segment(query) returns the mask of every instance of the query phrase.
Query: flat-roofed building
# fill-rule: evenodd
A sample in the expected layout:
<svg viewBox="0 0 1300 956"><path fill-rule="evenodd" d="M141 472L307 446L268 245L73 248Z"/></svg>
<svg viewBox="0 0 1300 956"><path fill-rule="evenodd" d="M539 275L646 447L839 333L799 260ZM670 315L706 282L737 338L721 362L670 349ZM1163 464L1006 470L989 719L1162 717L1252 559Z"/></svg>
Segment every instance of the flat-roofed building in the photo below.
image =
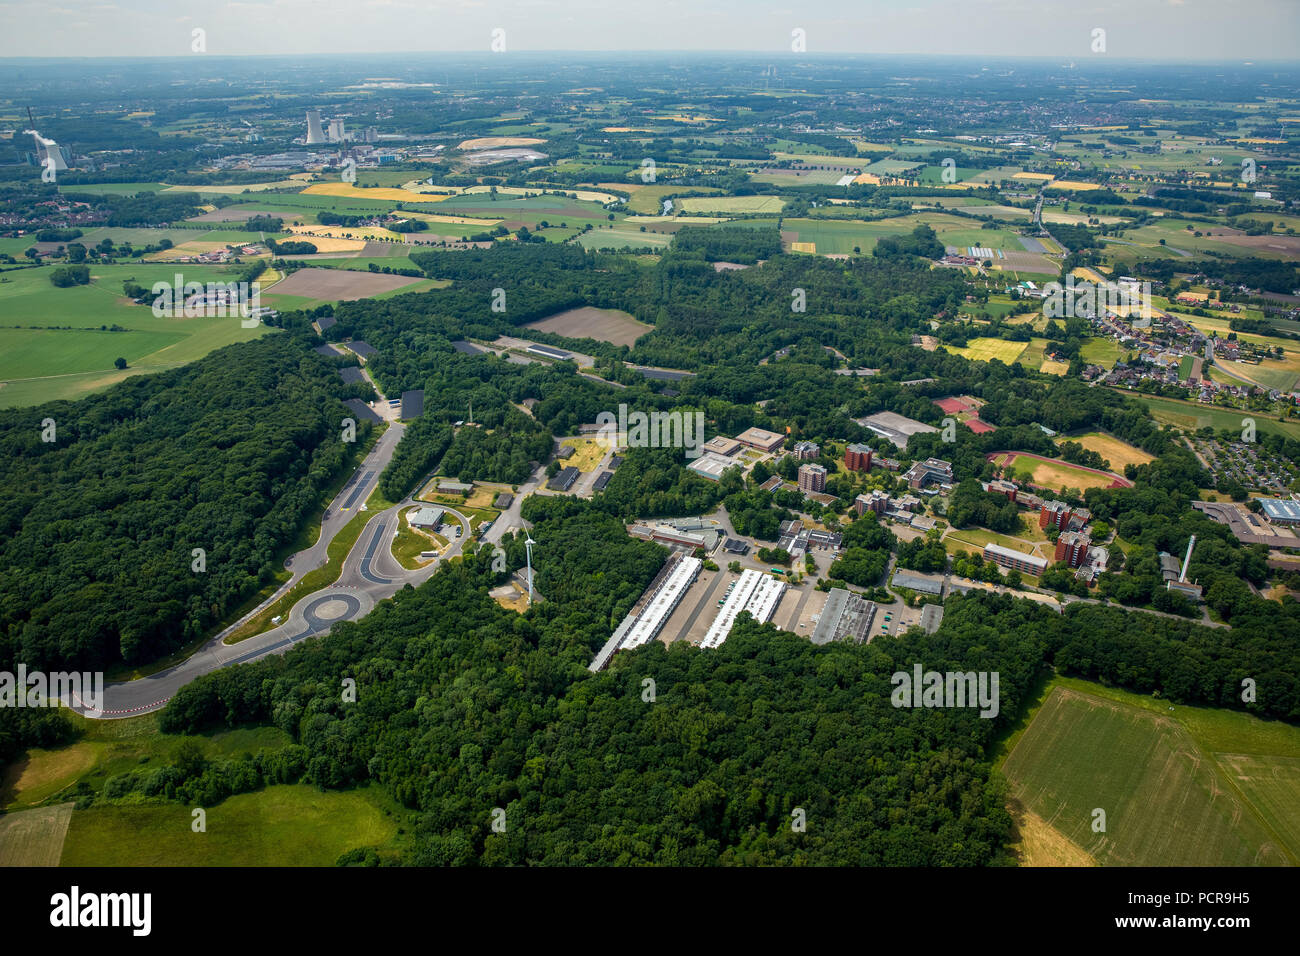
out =
<svg viewBox="0 0 1300 956"><path fill-rule="evenodd" d="M725 457L731 457L743 447L741 443L735 439L719 435L706 441L703 446L703 451Z"/></svg>
<svg viewBox="0 0 1300 956"><path fill-rule="evenodd" d="M858 424L887 439L901 449L905 449L910 438L913 434L938 432L937 428L892 412L884 411L855 420Z"/></svg>
<svg viewBox="0 0 1300 956"><path fill-rule="evenodd" d="M594 492L598 492L603 490L613 476L611 472L607 471L602 471L596 478L592 487Z"/></svg>
<svg viewBox="0 0 1300 956"><path fill-rule="evenodd" d="M951 481L953 477L952 466L950 462L932 458L922 461L918 461L902 476L913 489L921 490L929 483L934 482L942 484Z"/></svg>
<svg viewBox="0 0 1300 956"><path fill-rule="evenodd" d="M1004 567L1016 570L1036 576L1040 576L1048 567L1048 560L1032 554L1019 552L996 544L988 544L984 547L983 556L986 561L992 561Z"/></svg>
<svg viewBox="0 0 1300 956"><path fill-rule="evenodd" d="M738 466L736 461L711 452L706 452L686 465L687 469L703 477L713 481L719 481L727 468Z"/></svg>
<svg viewBox="0 0 1300 956"><path fill-rule="evenodd" d="M735 437L740 443L764 452L772 452L781 447L786 437L782 434L755 427L751 427Z"/></svg>
<svg viewBox="0 0 1300 956"><path fill-rule="evenodd" d="M595 672L604 668L617 650L638 647L654 639L697 577L702 567L701 560L682 554L673 554L668 560L647 589L589 666L589 670Z"/></svg>
<svg viewBox="0 0 1300 956"><path fill-rule="evenodd" d="M798 488L805 493L824 491L827 473L825 467L811 463L805 463L798 468Z"/></svg>
<svg viewBox="0 0 1300 956"><path fill-rule="evenodd" d="M435 529L441 524L444 513L444 509L436 507L425 506L420 508L409 517L409 522L412 527Z"/></svg>
<svg viewBox="0 0 1300 956"><path fill-rule="evenodd" d="M745 569L738 579L700 644L701 648L712 648L721 645L726 639L737 616L743 611L749 612L757 622L763 623L770 619L786 588L785 582L775 577L753 569Z"/></svg>
<svg viewBox="0 0 1300 956"><path fill-rule="evenodd" d="M871 467L874 452L868 445L855 443L846 446L844 461L847 470L856 472L869 471Z"/></svg>
<svg viewBox="0 0 1300 956"><path fill-rule="evenodd" d="M415 419L422 415L424 406L424 390L408 390L403 392L400 399L401 405L400 419L405 420Z"/></svg>
<svg viewBox="0 0 1300 956"><path fill-rule="evenodd" d="M462 494L469 495L473 490L473 484L461 482L450 479L440 479L437 484L437 491L454 494Z"/></svg>
<svg viewBox="0 0 1300 956"><path fill-rule="evenodd" d="M814 644L823 645L833 641L849 639L860 643L866 638L876 611L876 605L845 589L832 588L810 639Z"/></svg>
<svg viewBox="0 0 1300 956"><path fill-rule="evenodd" d="M761 484L759 487L762 490L771 492L781 487L783 483L783 479L778 475L773 475Z"/></svg>
<svg viewBox="0 0 1300 956"><path fill-rule="evenodd" d="M894 572L891 580L894 586L922 593L941 595L943 590L943 577L901 569Z"/></svg>
<svg viewBox="0 0 1300 956"><path fill-rule="evenodd" d="M494 507L502 510L506 510L513 504L514 498L513 494L504 492L497 496L494 503Z"/></svg>

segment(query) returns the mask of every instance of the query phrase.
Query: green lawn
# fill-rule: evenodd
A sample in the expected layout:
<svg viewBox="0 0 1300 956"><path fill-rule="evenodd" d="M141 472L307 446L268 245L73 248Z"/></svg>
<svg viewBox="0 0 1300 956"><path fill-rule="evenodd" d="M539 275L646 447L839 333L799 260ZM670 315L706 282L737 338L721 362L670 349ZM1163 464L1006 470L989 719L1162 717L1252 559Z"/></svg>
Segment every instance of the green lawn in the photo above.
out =
<svg viewBox="0 0 1300 956"><path fill-rule="evenodd" d="M1149 396L1131 392L1130 396L1145 405L1157 421L1190 430L1208 426L1217 430L1227 429L1239 432L1242 428L1242 420L1247 417L1254 418L1258 431L1283 435L1300 440L1300 422L1284 422L1252 412Z"/></svg>
<svg viewBox="0 0 1300 956"><path fill-rule="evenodd" d="M396 837L397 823L385 813L389 802L375 787L336 793L301 784L269 787L260 791L236 795L206 810L206 832L193 832L190 806L168 803L93 806L73 813L61 859L62 866L331 866L345 851L362 847L388 847Z"/></svg>
<svg viewBox="0 0 1300 956"><path fill-rule="evenodd" d="M1049 683L1044 700L1023 729L1006 742L1002 769L1009 782L1013 799L1104 865L1272 865L1300 863L1300 729L1231 711L1186 707L1077 680L1058 678ZM1094 810L1105 810L1106 832L1093 831Z"/></svg>
<svg viewBox="0 0 1300 956"><path fill-rule="evenodd" d="M50 266L7 273L0 287L0 406L24 406L61 398L74 398L101 389L131 375L154 372L186 364L230 343L252 340L271 331L265 326L245 330L237 316L218 318L156 318L149 307L133 305L122 294L123 281L129 279L147 288L157 281L172 282L179 272L186 281L229 281L235 273L224 267L135 263L127 265L92 266L90 285L56 289L49 281ZM120 372L113 367L116 357L126 358L129 368ZM100 330L115 325L127 330L116 332Z"/></svg>

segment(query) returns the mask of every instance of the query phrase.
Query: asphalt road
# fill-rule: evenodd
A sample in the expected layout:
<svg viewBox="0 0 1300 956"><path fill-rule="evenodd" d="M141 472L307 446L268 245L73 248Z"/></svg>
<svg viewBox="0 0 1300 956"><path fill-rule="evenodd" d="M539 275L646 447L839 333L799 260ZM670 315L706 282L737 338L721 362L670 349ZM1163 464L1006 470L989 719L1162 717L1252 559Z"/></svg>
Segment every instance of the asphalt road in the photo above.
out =
<svg viewBox="0 0 1300 956"><path fill-rule="evenodd" d="M357 620L407 584L417 586L429 578L441 563L460 554L470 534L469 520L453 509L446 509L448 516L459 520L463 529L441 558L414 572L404 569L391 554L391 543L397 532L401 510L412 503L410 498L370 517L346 559L337 582L298 599L282 624L232 645L223 644L223 639L281 597L306 574L326 563L329 543L370 496L404 432L404 425L392 423L326 511L317 543L291 557L285 564L292 572L291 579L257 607L218 634L185 661L147 678L105 685L102 713L90 712L78 699L64 702L88 717L123 718L160 709L180 688L196 678L223 667L254 660L273 653L281 653L305 638L325 633L340 620Z"/></svg>

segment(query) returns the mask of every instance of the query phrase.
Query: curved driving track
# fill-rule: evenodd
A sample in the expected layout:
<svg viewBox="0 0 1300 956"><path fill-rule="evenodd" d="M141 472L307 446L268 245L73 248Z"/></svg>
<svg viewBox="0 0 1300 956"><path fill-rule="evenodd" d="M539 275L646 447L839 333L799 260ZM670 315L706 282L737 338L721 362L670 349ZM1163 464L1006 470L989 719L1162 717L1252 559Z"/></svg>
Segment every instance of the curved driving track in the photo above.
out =
<svg viewBox="0 0 1300 956"><path fill-rule="evenodd" d="M413 503L409 500L371 516L345 559L336 582L298 599L280 625L234 644L226 644L223 640L278 600L310 572L328 561L328 545L370 496L404 431L402 424L391 424L358 470L327 509L320 536L313 546L292 556L285 564L294 571L290 579L269 598L208 642L185 661L149 677L104 686L103 712L92 711L79 698L63 702L87 717L123 718L160 709L184 684L215 670L285 651L300 641L328 632L338 621L357 620L407 584L417 586L434 573L442 561L458 556L470 536L469 520L451 508L444 508L446 515L459 521L462 528L441 558L416 571L404 569L392 555L390 544L398 529L402 510Z"/></svg>

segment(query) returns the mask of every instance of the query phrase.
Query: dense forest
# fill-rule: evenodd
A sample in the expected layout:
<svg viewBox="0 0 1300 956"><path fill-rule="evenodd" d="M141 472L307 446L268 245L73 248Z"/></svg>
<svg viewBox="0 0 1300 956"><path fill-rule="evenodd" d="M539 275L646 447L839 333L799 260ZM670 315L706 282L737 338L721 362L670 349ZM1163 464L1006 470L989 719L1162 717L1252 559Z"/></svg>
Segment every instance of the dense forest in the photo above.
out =
<svg viewBox="0 0 1300 956"><path fill-rule="evenodd" d="M0 504L0 670L22 661L30 667L100 668L148 662L197 639L269 580L277 552L296 537L356 448L341 441L340 421L349 414L337 399L338 377L302 340L274 334L254 342L227 347L186 368L128 380L80 401L0 411L0 481L8 492Z"/></svg>

